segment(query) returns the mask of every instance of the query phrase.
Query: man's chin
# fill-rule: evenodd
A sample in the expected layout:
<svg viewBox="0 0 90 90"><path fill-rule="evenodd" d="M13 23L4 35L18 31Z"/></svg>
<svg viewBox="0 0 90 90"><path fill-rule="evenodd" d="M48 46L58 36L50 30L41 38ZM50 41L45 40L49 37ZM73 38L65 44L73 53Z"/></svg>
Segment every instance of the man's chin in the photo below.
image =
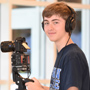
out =
<svg viewBox="0 0 90 90"><path fill-rule="evenodd" d="M54 39L50 39L50 41L55 42L55 40Z"/></svg>

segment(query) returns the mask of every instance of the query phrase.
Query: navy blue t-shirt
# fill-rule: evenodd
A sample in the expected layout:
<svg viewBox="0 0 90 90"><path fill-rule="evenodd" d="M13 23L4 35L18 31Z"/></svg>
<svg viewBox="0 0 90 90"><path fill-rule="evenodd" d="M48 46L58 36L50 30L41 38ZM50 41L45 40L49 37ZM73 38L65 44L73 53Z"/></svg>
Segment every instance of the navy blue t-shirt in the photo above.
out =
<svg viewBox="0 0 90 90"><path fill-rule="evenodd" d="M66 90L71 87L74 86L78 88L80 90L89 90L89 70L86 58L84 54L80 48L75 44L71 44L69 45L64 47L57 55L57 57L54 68L53 67L53 71L51 77L50 90Z"/></svg>

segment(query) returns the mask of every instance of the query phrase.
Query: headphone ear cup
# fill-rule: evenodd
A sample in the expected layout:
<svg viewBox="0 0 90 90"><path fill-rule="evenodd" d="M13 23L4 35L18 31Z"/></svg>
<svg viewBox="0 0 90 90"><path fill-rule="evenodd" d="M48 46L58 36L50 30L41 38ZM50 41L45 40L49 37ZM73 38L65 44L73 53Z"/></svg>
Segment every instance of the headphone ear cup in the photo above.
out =
<svg viewBox="0 0 90 90"><path fill-rule="evenodd" d="M44 31L44 22L42 22L42 28Z"/></svg>
<svg viewBox="0 0 90 90"><path fill-rule="evenodd" d="M66 32L69 32L70 28L69 27L70 21L69 16L67 20L66 19L65 28Z"/></svg>
<svg viewBox="0 0 90 90"><path fill-rule="evenodd" d="M75 27L75 20L73 16L69 16L67 20L66 21L65 28L66 32L68 32L72 31Z"/></svg>
<svg viewBox="0 0 90 90"><path fill-rule="evenodd" d="M75 27L76 22L75 21L74 16L70 21L70 30L73 30Z"/></svg>

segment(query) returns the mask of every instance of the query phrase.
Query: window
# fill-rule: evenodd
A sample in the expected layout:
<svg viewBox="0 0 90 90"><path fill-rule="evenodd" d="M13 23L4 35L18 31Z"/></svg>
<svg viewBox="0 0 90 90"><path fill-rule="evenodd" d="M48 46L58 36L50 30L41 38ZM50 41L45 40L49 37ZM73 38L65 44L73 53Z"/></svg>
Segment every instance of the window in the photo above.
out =
<svg viewBox="0 0 90 90"><path fill-rule="evenodd" d="M26 40L30 47L31 48L30 53L30 57L31 65L30 63L31 70L31 74L30 78L33 77L40 78L38 79L43 78L44 78L44 74L45 76L44 71L45 73L44 69L45 71L44 67L45 68L43 64L42 66L42 62L44 65L45 58L44 60L45 54L44 56L45 50L44 52L45 48L43 47L45 47L44 43L46 42L43 40L45 35L42 35L44 33L42 29L42 33L40 30L41 30L40 27L41 29L40 25L41 26L40 18L39 14L40 16L39 9L40 11L39 7L20 7L18 8L14 8L12 11L12 36L14 41L16 37L20 37L21 36L26 38ZM42 36L42 38L40 37ZM42 72L44 73L41 73Z"/></svg>
<svg viewBox="0 0 90 90"><path fill-rule="evenodd" d="M76 20L77 18L76 22L76 26L72 33L71 37L75 44L76 43L81 49L81 11L76 11L77 15Z"/></svg>

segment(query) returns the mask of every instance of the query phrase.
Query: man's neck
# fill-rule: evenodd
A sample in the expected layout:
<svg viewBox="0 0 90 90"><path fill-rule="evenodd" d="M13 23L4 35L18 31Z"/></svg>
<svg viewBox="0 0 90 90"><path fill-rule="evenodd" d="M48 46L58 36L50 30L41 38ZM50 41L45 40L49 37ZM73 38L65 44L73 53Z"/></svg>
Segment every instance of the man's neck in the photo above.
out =
<svg viewBox="0 0 90 90"><path fill-rule="evenodd" d="M62 41L55 43L58 51L59 53L61 50L61 49L70 44L74 43L70 37L66 38L68 39L63 38L65 39L62 39Z"/></svg>

